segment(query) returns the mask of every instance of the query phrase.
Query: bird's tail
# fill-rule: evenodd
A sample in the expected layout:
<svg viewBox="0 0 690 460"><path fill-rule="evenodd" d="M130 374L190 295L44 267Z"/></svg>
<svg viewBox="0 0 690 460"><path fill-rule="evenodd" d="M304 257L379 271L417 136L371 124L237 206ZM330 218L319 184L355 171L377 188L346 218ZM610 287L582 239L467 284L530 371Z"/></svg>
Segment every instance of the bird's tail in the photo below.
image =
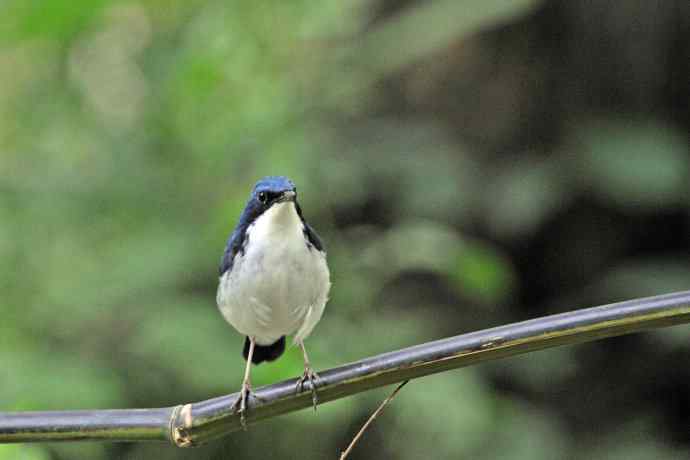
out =
<svg viewBox="0 0 690 460"><path fill-rule="evenodd" d="M281 337L281 338L272 344L268 345L263 345L255 344L255 345L252 357L252 363L257 364L266 361L268 362L273 361L279 357L284 353L286 345L285 335ZM250 343L249 337L246 336L243 349L243 356L246 361L248 358Z"/></svg>

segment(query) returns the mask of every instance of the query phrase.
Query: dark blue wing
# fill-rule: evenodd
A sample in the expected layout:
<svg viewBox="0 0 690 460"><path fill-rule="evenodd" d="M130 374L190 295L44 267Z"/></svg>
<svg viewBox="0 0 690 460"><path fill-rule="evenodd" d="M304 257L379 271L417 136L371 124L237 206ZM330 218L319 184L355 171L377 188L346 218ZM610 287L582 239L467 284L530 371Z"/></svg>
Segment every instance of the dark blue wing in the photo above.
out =
<svg viewBox="0 0 690 460"><path fill-rule="evenodd" d="M247 233L247 229L254 220L259 216L262 211L262 204L257 200L250 198L241 215L237 226L229 237L219 268L219 275L221 276L227 271L232 269L236 255L244 253L248 238Z"/></svg>
<svg viewBox="0 0 690 460"><path fill-rule="evenodd" d="M246 239L246 225L240 224L233 232L228 240L219 268L219 276L222 276L226 271L231 270L236 256L239 253L243 252Z"/></svg>
<svg viewBox="0 0 690 460"><path fill-rule="evenodd" d="M303 232L309 243L315 248L320 251L324 251L323 243L318 235L314 229L307 223L303 221L304 228Z"/></svg>
<svg viewBox="0 0 690 460"><path fill-rule="evenodd" d="M295 206L299 217L302 222L303 226L303 231L304 235L307 240L308 244L320 251L324 251L323 243L320 238L316 232L306 221L303 216L302 210L296 200L295 202Z"/></svg>

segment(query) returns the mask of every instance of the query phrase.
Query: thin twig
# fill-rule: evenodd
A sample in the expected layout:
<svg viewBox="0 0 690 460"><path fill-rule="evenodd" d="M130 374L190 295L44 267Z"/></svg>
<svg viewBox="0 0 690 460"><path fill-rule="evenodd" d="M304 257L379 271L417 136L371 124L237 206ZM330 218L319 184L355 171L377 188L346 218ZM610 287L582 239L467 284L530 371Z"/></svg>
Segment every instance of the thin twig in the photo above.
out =
<svg viewBox="0 0 690 460"><path fill-rule="evenodd" d="M368 427L378 416L382 412L384 408L409 381L410 380L405 380L398 385L395 389L379 406L369 418L354 437L348 446L346 450L341 453L340 460L345 460L355 445L361 437Z"/></svg>
<svg viewBox="0 0 690 460"><path fill-rule="evenodd" d="M479 363L564 345L572 345L645 330L690 322L690 290L569 312L473 332L390 352L321 372L317 387L319 404L407 380ZM207 400L165 408L80 411L0 412L0 444L9 442L72 441L81 440L140 441L167 440L180 447L196 446L241 429L240 416L231 406L239 395L235 393ZM296 378L286 381L255 389L256 398L248 402L246 421L250 424L312 406L310 389L295 393Z"/></svg>

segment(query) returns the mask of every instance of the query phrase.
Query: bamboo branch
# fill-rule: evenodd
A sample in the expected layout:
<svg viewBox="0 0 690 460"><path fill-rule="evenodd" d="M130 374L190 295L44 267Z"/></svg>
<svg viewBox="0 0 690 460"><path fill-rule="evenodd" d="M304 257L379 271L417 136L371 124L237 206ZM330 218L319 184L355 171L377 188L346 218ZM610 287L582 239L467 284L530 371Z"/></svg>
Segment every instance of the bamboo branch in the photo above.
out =
<svg viewBox="0 0 690 460"><path fill-rule="evenodd" d="M690 291L675 293L590 308L492 328L435 341L372 357L320 373L318 388L319 404L394 383L483 362L558 346L576 344L644 330L690 322ZM239 394L235 393L203 401L166 408L81 411L23 412L0 413L0 443L19 442L94 440L124 441L167 440L181 447L197 445L241 429L240 417L230 409ZM257 399L250 398L246 419L249 424L312 406L310 386L306 384L303 392L295 393L296 380L292 379L256 389Z"/></svg>

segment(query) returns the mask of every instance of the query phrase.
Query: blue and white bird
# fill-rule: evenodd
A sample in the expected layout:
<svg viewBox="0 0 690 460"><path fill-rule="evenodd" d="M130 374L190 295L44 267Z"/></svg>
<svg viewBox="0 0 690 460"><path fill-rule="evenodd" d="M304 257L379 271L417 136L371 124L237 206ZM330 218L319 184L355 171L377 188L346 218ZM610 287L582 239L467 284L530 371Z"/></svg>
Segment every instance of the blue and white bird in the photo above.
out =
<svg viewBox="0 0 690 460"><path fill-rule="evenodd" d="M305 220L297 200L296 187L288 178L280 176L268 176L257 182L235 228L228 241L219 269L220 280L217 295L217 304L223 316L237 331L246 336L243 355L247 362L240 396L233 406L241 415L243 423L248 397L251 392L250 365L275 360L284 353L287 335L292 335L294 343L301 348L304 359L304 372L297 384L297 391L301 391L309 380L314 406L317 402L315 386L318 376L311 367L304 342L322 317L330 288L330 277L323 245L319 237Z"/></svg>

